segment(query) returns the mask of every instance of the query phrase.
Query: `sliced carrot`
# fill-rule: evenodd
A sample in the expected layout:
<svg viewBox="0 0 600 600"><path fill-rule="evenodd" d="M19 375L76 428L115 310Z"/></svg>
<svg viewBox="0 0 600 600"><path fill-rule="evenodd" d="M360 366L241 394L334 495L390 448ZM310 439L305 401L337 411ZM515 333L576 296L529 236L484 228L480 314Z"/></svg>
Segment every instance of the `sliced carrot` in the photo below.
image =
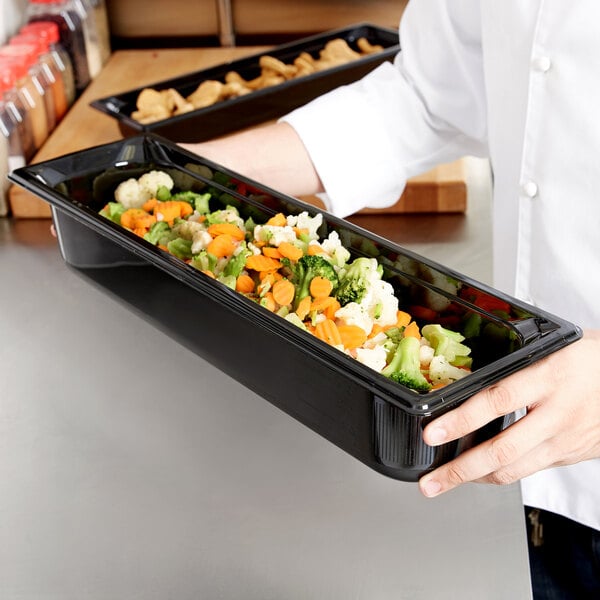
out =
<svg viewBox="0 0 600 600"><path fill-rule="evenodd" d="M258 273L259 280L262 282L267 278L271 284L278 280L283 278L283 275L277 271L262 271Z"/></svg>
<svg viewBox="0 0 600 600"><path fill-rule="evenodd" d="M326 254L325 250L323 250L323 248L317 244L311 244L308 246L307 253L309 255L317 255Z"/></svg>
<svg viewBox="0 0 600 600"><path fill-rule="evenodd" d="M189 203L181 201L166 201L164 202L158 202L154 207L154 214L158 221L166 221L171 224L174 220L174 219L184 217L194 211Z"/></svg>
<svg viewBox="0 0 600 600"><path fill-rule="evenodd" d="M133 229L133 233L141 237L142 237L148 232L148 228L144 227L135 227L137 228Z"/></svg>
<svg viewBox="0 0 600 600"><path fill-rule="evenodd" d="M333 283L328 279L323 277L317 276L311 280L309 288L310 294L316 299L322 298L330 296L333 289Z"/></svg>
<svg viewBox="0 0 600 600"><path fill-rule="evenodd" d="M297 316L303 321L307 316L310 311L311 306L312 302L312 298L310 296L306 296L299 302L296 311Z"/></svg>
<svg viewBox="0 0 600 600"><path fill-rule="evenodd" d="M309 234L309 230L305 228L303 228L293 227L293 231L295 232L297 237L299 237L303 235L307 235Z"/></svg>
<svg viewBox="0 0 600 600"><path fill-rule="evenodd" d="M253 279L249 275L245 274L242 274L237 277L236 282L236 290L241 293L252 293L255 288L255 283Z"/></svg>
<svg viewBox="0 0 600 600"><path fill-rule="evenodd" d="M303 255L303 251L296 246L288 242L283 242L277 247L282 256L290 260L295 261L299 260Z"/></svg>
<svg viewBox="0 0 600 600"><path fill-rule="evenodd" d="M148 229L157 219L152 215L140 208L130 208L123 212L121 216L121 225L131 230L142 228Z"/></svg>
<svg viewBox="0 0 600 600"><path fill-rule="evenodd" d="M408 313L404 311L398 310L397 315L397 320L395 326L400 327L405 327L409 324L412 319L411 315Z"/></svg>
<svg viewBox="0 0 600 600"><path fill-rule="evenodd" d="M231 235L223 233L217 236L210 242L206 248L207 252L219 258L230 256L233 254L237 245Z"/></svg>
<svg viewBox="0 0 600 600"><path fill-rule="evenodd" d="M418 324L414 321L413 321L406 326L403 332L403 337L414 337L420 340L421 336Z"/></svg>
<svg viewBox="0 0 600 600"><path fill-rule="evenodd" d="M146 211L147 212L151 212L159 201L155 198L151 198L145 202L142 206L142 209Z"/></svg>
<svg viewBox="0 0 600 600"><path fill-rule="evenodd" d="M276 259L280 259L283 257L282 256L278 249L274 247L269 246L265 246L262 250L263 254L268 257Z"/></svg>
<svg viewBox="0 0 600 600"><path fill-rule="evenodd" d="M334 298L330 296L313 300L310 307L310 311L324 312L328 308L333 305L338 301Z"/></svg>
<svg viewBox="0 0 600 600"><path fill-rule="evenodd" d="M272 289L273 297L276 303L281 306L287 306L293 301L295 293L295 285L287 279L280 279L274 283Z"/></svg>
<svg viewBox="0 0 600 600"><path fill-rule="evenodd" d="M374 337L383 331L384 331L384 329L380 324L376 323L374 323L372 327L371 331L368 336L369 340L370 339Z"/></svg>
<svg viewBox="0 0 600 600"><path fill-rule="evenodd" d="M341 306L340 302L336 299L334 299L334 302L329 305L324 311L325 316L330 319L334 320L335 318L335 314L341 307Z"/></svg>
<svg viewBox="0 0 600 600"><path fill-rule="evenodd" d="M266 223L266 225L283 227L287 224L287 220L284 214L282 213L277 213L277 214L270 218Z"/></svg>
<svg viewBox="0 0 600 600"><path fill-rule="evenodd" d="M216 223L209 226L207 230L210 235L214 237L222 234L226 234L230 235L234 239L240 241L244 240L245 236L245 232L241 228L236 225L232 223Z"/></svg>
<svg viewBox="0 0 600 600"><path fill-rule="evenodd" d="M337 346L338 345L342 345L342 339L336 323L330 319L325 319L317 324L315 327L315 336L331 345Z"/></svg>
<svg viewBox="0 0 600 600"><path fill-rule="evenodd" d="M343 346L348 349L354 349L363 345L367 339L367 333L360 327L356 325L339 325L338 329Z"/></svg>
<svg viewBox="0 0 600 600"><path fill-rule="evenodd" d="M201 272L213 279L216 279L216 277L214 273L212 271L208 270L202 270Z"/></svg>
<svg viewBox="0 0 600 600"><path fill-rule="evenodd" d="M247 268L256 271L276 271L281 267L281 263L277 260L260 254L250 255L246 260L245 264Z"/></svg>
<svg viewBox="0 0 600 600"><path fill-rule="evenodd" d="M260 300L260 304L265 308L266 308L272 312L274 312L276 308L276 303L273 297L273 293L271 292L267 292Z"/></svg>

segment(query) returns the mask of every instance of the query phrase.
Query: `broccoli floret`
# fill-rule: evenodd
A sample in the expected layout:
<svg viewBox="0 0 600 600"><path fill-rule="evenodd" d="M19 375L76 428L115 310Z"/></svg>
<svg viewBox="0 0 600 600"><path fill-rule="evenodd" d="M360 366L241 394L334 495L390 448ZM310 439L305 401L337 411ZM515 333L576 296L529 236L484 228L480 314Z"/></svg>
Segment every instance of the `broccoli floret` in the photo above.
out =
<svg viewBox="0 0 600 600"><path fill-rule="evenodd" d="M304 255L295 264L290 261L284 261L292 273L292 280L296 287L296 293L294 301L296 307L302 299L310 294L309 290L312 279L318 276L328 279L332 282L334 291L338 283L338 277L333 266L323 257L319 255Z"/></svg>
<svg viewBox="0 0 600 600"><path fill-rule="evenodd" d="M393 357L389 364L382 370L382 374L396 382L419 392L428 392L432 387L420 370L420 343L418 339L411 336L401 338Z"/></svg>
<svg viewBox="0 0 600 600"><path fill-rule="evenodd" d="M252 253L247 249L245 242L241 242L241 248L236 255L229 260L224 268L223 273L226 276L232 276L236 278L240 275L244 268L247 257Z"/></svg>
<svg viewBox="0 0 600 600"><path fill-rule="evenodd" d="M149 242L155 245L159 244L160 240L166 235L170 232L170 227L166 221L160 221L153 223L151 227L148 232L144 235L144 239Z"/></svg>
<svg viewBox="0 0 600 600"><path fill-rule="evenodd" d="M122 203L116 202L108 202L106 206L101 210L99 214L112 221L118 224L120 224L121 215L124 213L127 208Z"/></svg>
<svg viewBox="0 0 600 600"><path fill-rule="evenodd" d="M336 297L342 306L352 302L360 303L365 296L368 290L369 283L372 277L373 269L379 272L382 268L375 259L363 257L359 257L349 264L342 277L335 293Z"/></svg>
<svg viewBox="0 0 600 600"><path fill-rule="evenodd" d="M454 364L458 357L468 357L471 351L469 347L461 343L465 339L463 335L458 332L452 331L445 328L438 324L428 324L422 327L421 333L427 340L434 349L436 356L444 356L450 364ZM464 364L464 360L460 361Z"/></svg>

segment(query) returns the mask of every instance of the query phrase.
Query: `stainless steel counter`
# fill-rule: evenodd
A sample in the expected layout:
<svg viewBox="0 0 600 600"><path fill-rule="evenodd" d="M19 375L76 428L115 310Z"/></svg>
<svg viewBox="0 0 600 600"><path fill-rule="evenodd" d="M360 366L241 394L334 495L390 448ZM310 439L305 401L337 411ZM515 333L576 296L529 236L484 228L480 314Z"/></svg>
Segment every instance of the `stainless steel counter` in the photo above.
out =
<svg viewBox="0 0 600 600"><path fill-rule="evenodd" d="M95 279L64 264L45 220L0 220L0 597L4 600L156 599L333 600L528 599L530 589L523 515L518 487L466 486L436 500L423 499L414 484L398 482L377 474L199 358L106 285L106 273ZM355 218L407 246L480 279L489 280L489 196L476 186L467 216L455 215ZM122 291L136 285L123 270L116 278Z"/></svg>

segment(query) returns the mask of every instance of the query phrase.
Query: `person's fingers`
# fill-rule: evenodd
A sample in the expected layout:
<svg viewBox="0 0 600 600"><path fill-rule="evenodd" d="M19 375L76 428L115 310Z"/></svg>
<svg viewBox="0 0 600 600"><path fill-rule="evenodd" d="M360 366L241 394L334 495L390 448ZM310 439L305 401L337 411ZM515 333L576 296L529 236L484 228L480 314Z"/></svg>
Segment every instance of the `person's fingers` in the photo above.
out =
<svg viewBox="0 0 600 600"><path fill-rule="evenodd" d="M469 481L484 481L489 483L502 484L512 483L518 479L535 471L550 466L559 454L550 446L545 444L558 426L553 412L540 407L494 437L463 453L456 458L421 478L419 485L423 493L427 496L438 495Z"/></svg>
<svg viewBox="0 0 600 600"><path fill-rule="evenodd" d="M541 361L538 365L516 373L474 395L458 407L434 420L425 427L423 437L425 443L434 446L460 438L478 429L497 418L508 415L528 406L536 400L544 397L553 390L551 382L545 375L546 368Z"/></svg>

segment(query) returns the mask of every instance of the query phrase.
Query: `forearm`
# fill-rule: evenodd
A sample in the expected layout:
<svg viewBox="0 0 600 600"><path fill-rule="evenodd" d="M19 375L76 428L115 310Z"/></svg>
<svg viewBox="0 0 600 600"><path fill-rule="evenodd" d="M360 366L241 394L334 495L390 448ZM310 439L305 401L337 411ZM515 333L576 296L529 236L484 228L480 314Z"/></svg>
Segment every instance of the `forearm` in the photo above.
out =
<svg viewBox="0 0 600 600"><path fill-rule="evenodd" d="M277 123L242 132L214 140L193 144L179 144L184 148L257 181L280 191L295 196L314 194L323 191L323 187L315 168L301 140L292 127L286 123Z"/></svg>

